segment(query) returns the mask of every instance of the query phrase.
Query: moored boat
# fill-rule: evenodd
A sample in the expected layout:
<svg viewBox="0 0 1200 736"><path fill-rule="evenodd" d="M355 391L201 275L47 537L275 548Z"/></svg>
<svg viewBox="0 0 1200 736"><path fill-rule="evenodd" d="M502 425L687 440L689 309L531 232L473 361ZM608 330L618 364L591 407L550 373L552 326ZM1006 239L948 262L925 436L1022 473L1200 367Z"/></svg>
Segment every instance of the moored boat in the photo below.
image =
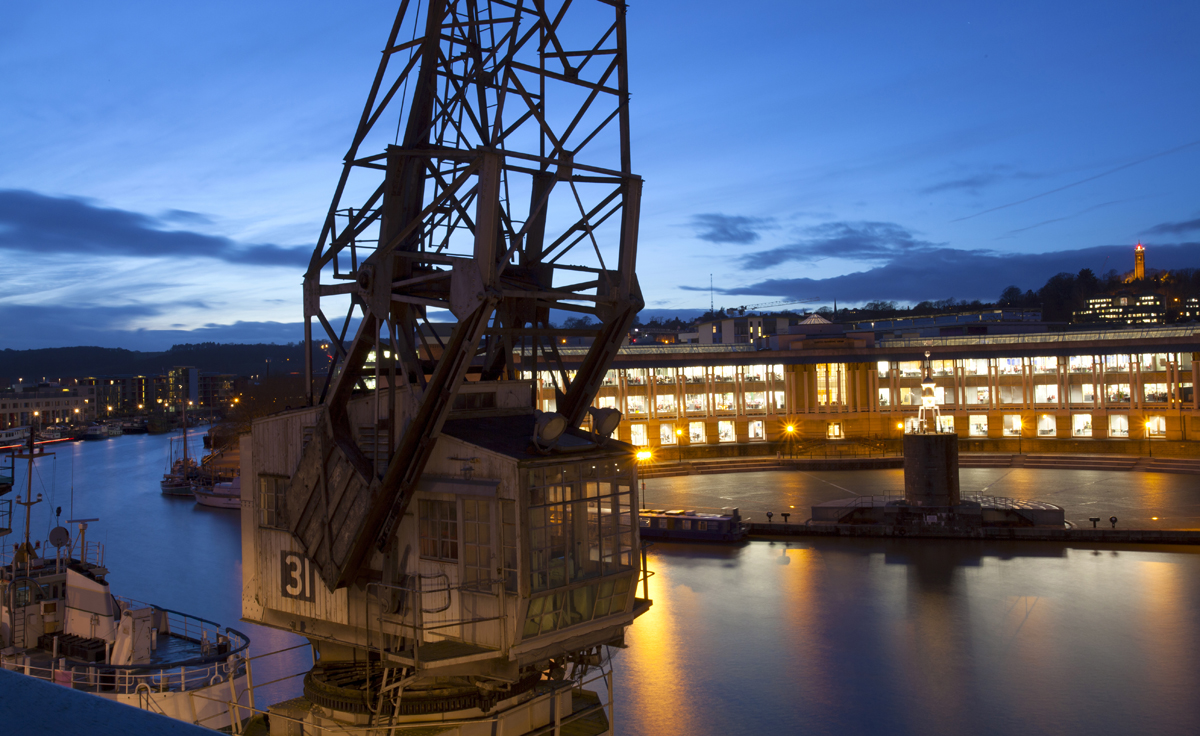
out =
<svg viewBox="0 0 1200 736"><path fill-rule="evenodd" d="M238 631L201 618L111 594L103 544L85 539L89 523L97 519L79 519L66 522L79 525L76 536L63 526L52 528L46 541L30 544L29 508L42 501L40 494L35 501L22 503L26 508L24 542L0 553L0 667L54 683L214 729L240 725L252 700L249 690L248 638ZM51 453L36 452L31 440L25 453L16 457L29 461L26 497L32 493L33 460Z"/></svg>
<svg viewBox="0 0 1200 736"><path fill-rule="evenodd" d="M31 430L29 426L20 426L0 430L0 449L5 449L19 447L27 441Z"/></svg>
<svg viewBox="0 0 1200 736"><path fill-rule="evenodd" d="M104 425L96 424L88 426L83 435L83 440L93 441L107 439L109 436L107 429Z"/></svg>
<svg viewBox="0 0 1200 736"><path fill-rule="evenodd" d="M691 510L677 510L643 509L639 511L640 536L645 539L658 539L675 541L737 542L743 540L747 533L738 509L721 509L719 514L701 513Z"/></svg>
<svg viewBox="0 0 1200 736"><path fill-rule="evenodd" d="M240 476L231 481L214 483L213 485L193 484L193 491L197 504L215 508L236 509L240 508L241 502Z"/></svg>

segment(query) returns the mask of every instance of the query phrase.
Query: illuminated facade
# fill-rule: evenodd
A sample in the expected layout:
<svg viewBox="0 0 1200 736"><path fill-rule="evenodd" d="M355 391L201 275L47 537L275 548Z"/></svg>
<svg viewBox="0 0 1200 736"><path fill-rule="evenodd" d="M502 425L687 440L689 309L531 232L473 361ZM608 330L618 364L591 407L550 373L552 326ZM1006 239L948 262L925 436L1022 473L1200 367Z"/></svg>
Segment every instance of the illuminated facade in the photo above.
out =
<svg viewBox="0 0 1200 736"><path fill-rule="evenodd" d="M1095 322L1116 322L1128 324L1163 324L1166 320L1166 312L1164 296L1154 292L1137 292L1121 291L1114 294L1102 295L1088 299L1086 308L1074 313L1075 321L1080 323Z"/></svg>
<svg viewBox="0 0 1200 736"><path fill-rule="evenodd" d="M64 387L50 384L36 387L24 387L24 390L0 392L0 429L23 426L45 426L53 424L92 420L96 414L96 405L91 387L85 386Z"/></svg>
<svg viewBox="0 0 1200 736"><path fill-rule="evenodd" d="M749 445L787 440L785 426L794 426L794 440L895 437L916 423L921 402L923 351L931 351L939 429L972 438L1140 439L1147 435L1176 440L1200 437L1200 408L1195 391L1199 339L1189 327L1163 327L1140 330L882 341L877 346L816 350L756 350L751 346L634 346L624 348L604 380L594 405L621 410L620 439L642 447ZM537 374L539 409L554 410L556 370ZM562 352L569 376L571 350Z"/></svg>

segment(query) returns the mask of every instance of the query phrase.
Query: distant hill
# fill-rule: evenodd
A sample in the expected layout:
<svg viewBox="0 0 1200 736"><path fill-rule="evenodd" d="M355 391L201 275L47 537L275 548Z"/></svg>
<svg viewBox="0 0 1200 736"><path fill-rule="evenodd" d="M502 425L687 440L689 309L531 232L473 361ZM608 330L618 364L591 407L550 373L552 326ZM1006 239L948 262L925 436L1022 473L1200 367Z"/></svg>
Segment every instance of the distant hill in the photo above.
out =
<svg viewBox="0 0 1200 736"><path fill-rule="evenodd" d="M13 380L21 378L28 382L33 380L127 374L143 375L163 373L175 366L193 366L202 371L234 374L247 376L266 373L269 358L271 373L287 373L303 371L304 349L302 344L234 344L200 343L175 345L170 350L159 352L145 352L93 346L0 351L0 376Z"/></svg>

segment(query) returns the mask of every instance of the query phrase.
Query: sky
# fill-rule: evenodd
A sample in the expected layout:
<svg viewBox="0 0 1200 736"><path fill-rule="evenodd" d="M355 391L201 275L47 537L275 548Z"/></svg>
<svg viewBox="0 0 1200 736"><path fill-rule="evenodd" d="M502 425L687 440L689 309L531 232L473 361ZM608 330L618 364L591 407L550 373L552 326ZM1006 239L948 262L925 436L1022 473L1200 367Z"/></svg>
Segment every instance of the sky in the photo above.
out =
<svg viewBox="0 0 1200 736"><path fill-rule="evenodd" d="M1007 285L1036 289L1058 271L1132 269L1132 245L1143 241L1151 268L1200 267L1200 4L1193 2L745 2L631 0L628 13L633 169L644 178L638 272L649 315L798 300L806 306L952 298L994 300ZM214 2L4 3L0 14L0 349L93 345L148 350L201 341L292 342L301 336L301 282L396 10L397 2Z"/></svg>

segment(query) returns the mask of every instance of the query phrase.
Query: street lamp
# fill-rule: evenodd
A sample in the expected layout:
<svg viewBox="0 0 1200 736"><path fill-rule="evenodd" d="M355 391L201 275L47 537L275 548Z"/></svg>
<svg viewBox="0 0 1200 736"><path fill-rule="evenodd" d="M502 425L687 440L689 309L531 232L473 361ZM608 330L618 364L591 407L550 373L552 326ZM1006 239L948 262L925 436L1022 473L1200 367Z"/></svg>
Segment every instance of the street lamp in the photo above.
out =
<svg viewBox="0 0 1200 736"><path fill-rule="evenodd" d="M794 448L793 441L796 428L794 424L787 424L785 430L787 437L787 444L789 451L789 460L794 456Z"/></svg>
<svg viewBox="0 0 1200 736"><path fill-rule="evenodd" d="M1016 427L1018 434L1018 454L1022 454L1023 426L1022 418L1019 416L1017 416L1016 421Z"/></svg>
<svg viewBox="0 0 1200 736"><path fill-rule="evenodd" d="M1151 422L1146 420L1145 425L1145 437L1147 441L1148 456L1151 458L1153 457L1152 453L1151 434L1150 436L1151 428Z"/></svg>
<svg viewBox="0 0 1200 736"><path fill-rule="evenodd" d="M681 428L676 428L674 431L676 437L677 451L677 462L681 464L682 458L682 449L681 445L682 441L682 436L683 432Z"/></svg>

